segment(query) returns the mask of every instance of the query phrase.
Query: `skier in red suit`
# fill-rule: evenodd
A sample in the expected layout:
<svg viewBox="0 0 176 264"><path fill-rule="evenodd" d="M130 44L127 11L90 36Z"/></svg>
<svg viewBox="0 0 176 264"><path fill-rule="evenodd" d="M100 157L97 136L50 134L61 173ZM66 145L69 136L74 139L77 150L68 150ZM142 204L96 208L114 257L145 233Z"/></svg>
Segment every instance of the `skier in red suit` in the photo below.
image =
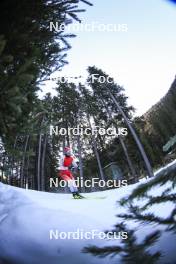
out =
<svg viewBox="0 0 176 264"><path fill-rule="evenodd" d="M75 159L71 154L71 150L69 147L65 147L64 150L64 155L61 159L60 161L59 172L59 176L60 176L62 180L64 180L68 182L68 185L72 194L75 199L78 199L85 198L79 194L76 186L74 177L70 169L72 168L70 167L77 168L78 168L78 166L76 162L75 163Z"/></svg>

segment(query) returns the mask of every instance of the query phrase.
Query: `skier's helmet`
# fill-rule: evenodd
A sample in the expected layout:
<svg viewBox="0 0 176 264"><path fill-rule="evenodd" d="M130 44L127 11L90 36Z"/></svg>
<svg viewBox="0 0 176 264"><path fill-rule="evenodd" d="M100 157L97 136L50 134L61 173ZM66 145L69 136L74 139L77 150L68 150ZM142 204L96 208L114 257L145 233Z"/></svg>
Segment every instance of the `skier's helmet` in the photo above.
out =
<svg viewBox="0 0 176 264"><path fill-rule="evenodd" d="M64 155L69 156L71 156L71 151L70 147L65 147L64 150Z"/></svg>

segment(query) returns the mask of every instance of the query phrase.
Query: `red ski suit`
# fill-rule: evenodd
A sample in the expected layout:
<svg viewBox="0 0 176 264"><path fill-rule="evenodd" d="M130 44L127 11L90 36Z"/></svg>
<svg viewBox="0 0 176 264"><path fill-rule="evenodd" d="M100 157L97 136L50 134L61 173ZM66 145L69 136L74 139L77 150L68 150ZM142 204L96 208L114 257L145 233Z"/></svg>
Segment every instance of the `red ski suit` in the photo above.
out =
<svg viewBox="0 0 176 264"><path fill-rule="evenodd" d="M77 164L75 162L73 157L72 156L66 157L68 156L65 156L61 159L59 171L59 175L62 179L67 181L72 180L74 180L74 176L73 175L69 169L69 168L72 164L75 167L77 167Z"/></svg>

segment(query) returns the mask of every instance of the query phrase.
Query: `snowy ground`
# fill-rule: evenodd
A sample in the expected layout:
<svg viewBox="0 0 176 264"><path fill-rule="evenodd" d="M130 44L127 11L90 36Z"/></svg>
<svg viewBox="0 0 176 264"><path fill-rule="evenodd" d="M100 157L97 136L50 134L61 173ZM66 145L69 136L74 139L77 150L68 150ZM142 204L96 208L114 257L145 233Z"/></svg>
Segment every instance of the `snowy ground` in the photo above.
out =
<svg viewBox="0 0 176 264"><path fill-rule="evenodd" d="M95 230L103 231L111 229L118 220L116 216L119 213L124 212L125 209L117 205L116 201L129 194L138 184L128 186L113 190L86 194L89 199L79 200L72 200L70 194L57 194L40 192L22 189L5 185L0 182L0 263L27 264L37 264L41 263L48 264L84 264L105 264L110 263L114 264L120 263L120 256L112 259L107 258L101 259L81 252L84 247L90 245L104 246L105 245L117 245L121 240L116 240L88 239L50 239L50 230L67 233L70 231L82 230L84 232ZM168 263L172 264L176 263L176 254L174 248L176 249L176 238L166 231L157 244L153 249L154 251L158 248L163 251L164 256L161 263ZM138 226L138 235L140 241L149 230L153 230L155 227L149 225L147 226ZM168 214L173 207L169 204L155 208L151 209L160 213L159 215ZM104 199L93 199L96 197L107 197ZM132 222L128 222L129 226L135 225ZM157 193L162 190L157 189Z"/></svg>

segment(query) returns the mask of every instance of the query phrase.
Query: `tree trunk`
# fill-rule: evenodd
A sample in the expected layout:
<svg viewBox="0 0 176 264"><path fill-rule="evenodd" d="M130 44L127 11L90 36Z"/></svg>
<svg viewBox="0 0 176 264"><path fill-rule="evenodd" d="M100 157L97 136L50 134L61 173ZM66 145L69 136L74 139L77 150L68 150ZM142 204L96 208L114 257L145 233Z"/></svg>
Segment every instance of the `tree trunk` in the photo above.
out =
<svg viewBox="0 0 176 264"><path fill-rule="evenodd" d="M70 146L70 137L68 133L68 123L66 121L66 128L67 132L66 137L67 146Z"/></svg>
<svg viewBox="0 0 176 264"><path fill-rule="evenodd" d="M26 187L25 185L26 189L29 189L29 167L30 161L29 154L27 158L27 162L26 171L27 171L26 176Z"/></svg>
<svg viewBox="0 0 176 264"><path fill-rule="evenodd" d="M105 180L105 179L101 163L99 154L97 149L96 140L95 142L95 137L96 136L92 135L92 142L91 142L93 146L94 151L97 161L100 174L100 176L101 180ZM87 115L88 120L89 124L89 125L92 131L92 126L90 121L90 117Z"/></svg>
<svg viewBox="0 0 176 264"><path fill-rule="evenodd" d="M125 114L120 106L117 101L113 94L111 92L109 88L108 90L109 94L112 99L117 107L117 108L123 117L131 133L132 134L135 141L141 154L145 164L148 174L149 177L153 177L154 176L153 171L147 156L143 147L135 131Z"/></svg>
<svg viewBox="0 0 176 264"><path fill-rule="evenodd" d="M120 136L119 135L119 140L123 150L128 163L128 165L132 175L137 182L138 180L137 174L131 160L129 155L128 152L127 148L122 137ZM108 107L105 101L102 99L103 104L106 109L107 112L110 120L112 120L113 119L112 114L108 108Z"/></svg>
<svg viewBox="0 0 176 264"><path fill-rule="evenodd" d="M82 155L81 148L81 144L80 137L78 134L77 139L78 148L79 162L79 174L81 180L82 178L84 182L83 164ZM83 186L81 191L85 192L85 186L84 188Z"/></svg>
<svg viewBox="0 0 176 264"><path fill-rule="evenodd" d="M11 168L10 170L11 172L9 176L7 177L9 178L8 183L9 185L13 185L13 181L14 177L13 178L14 174L13 176L14 161L14 154L12 154L12 156L10 160L10 164ZM18 136L16 136L15 139L14 145L13 146L13 150L15 150L17 142Z"/></svg>
<svg viewBox="0 0 176 264"><path fill-rule="evenodd" d="M45 161L46 153L47 139L47 135L44 135L43 144L43 148L41 160L41 190L44 191L45 191Z"/></svg>
<svg viewBox="0 0 176 264"><path fill-rule="evenodd" d="M24 170L26 155L27 150L29 139L29 135L27 135L26 138L25 146L24 149L22 162L21 169L20 181L20 185L23 189L24 187L24 180L25 182L24 175Z"/></svg>
<svg viewBox="0 0 176 264"><path fill-rule="evenodd" d="M38 150L37 165L37 190L40 191L41 189L41 150L42 140L42 136L43 135L39 134Z"/></svg>
<svg viewBox="0 0 176 264"><path fill-rule="evenodd" d="M138 177L134 168L131 160L129 156L128 151L124 142L123 138L120 136L119 135L119 140L122 147L128 163L128 165L131 171L132 176L135 180L136 182L138 181Z"/></svg>

